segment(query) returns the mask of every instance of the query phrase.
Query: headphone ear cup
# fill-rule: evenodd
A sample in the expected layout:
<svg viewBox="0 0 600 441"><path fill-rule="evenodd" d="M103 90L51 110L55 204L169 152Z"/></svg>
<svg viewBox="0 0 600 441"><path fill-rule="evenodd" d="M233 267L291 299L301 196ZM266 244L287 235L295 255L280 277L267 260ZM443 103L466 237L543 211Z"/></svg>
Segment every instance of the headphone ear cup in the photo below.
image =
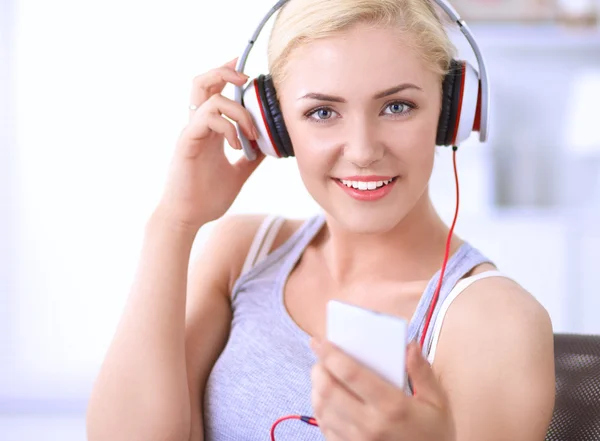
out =
<svg viewBox="0 0 600 441"><path fill-rule="evenodd" d="M248 143L242 142L244 149L258 150L268 156L275 157L282 157L276 146L273 138L272 131L267 122L267 118L268 108L264 107L263 100L260 95L259 79L253 79L243 91L242 103L244 108L248 111L252 118L253 122L259 133L259 138L255 141L251 140L247 140L242 131L238 129L238 134L242 140L246 139ZM245 152L247 157L256 157L255 152Z"/></svg>
<svg viewBox="0 0 600 441"><path fill-rule="evenodd" d="M462 63L453 59L448 72L444 78L442 86L442 102L436 140L437 146L447 146L451 144L454 137L454 133L460 98L460 85L462 82L462 72L463 70Z"/></svg>
<svg viewBox="0 0 600 441"><path fill-rule="evenodd" d="M450 142L454 145L458 145L467 140L474 131L479 131L481 115L478 111L480 104L481 86L478 71L470 64L464 61L463 65L462 76L460 86L460 96L453 137L455 138Z"/></svg>
<svg viewBox="0 0 600 441"><path fill-rule="evenodd" d="M452 60L450 69L443 82L442 102L436 144L442 146L458 145L468 139L473 131L477 131L480 123L476 118L482 118L479 111L481 88L479 75L472 65L464 61Z"/></svg>
<svg viewBox="0 0 600 441"><path fill-rule="evenodd" d="M279 103L271 75L260 75L258 80L260 95L263 100L263 106L266 110L266 114L267 124L271 129L276 146L282 157L287 157L294 156L293 147L285 123L283 115L280 109Z"/></svg>

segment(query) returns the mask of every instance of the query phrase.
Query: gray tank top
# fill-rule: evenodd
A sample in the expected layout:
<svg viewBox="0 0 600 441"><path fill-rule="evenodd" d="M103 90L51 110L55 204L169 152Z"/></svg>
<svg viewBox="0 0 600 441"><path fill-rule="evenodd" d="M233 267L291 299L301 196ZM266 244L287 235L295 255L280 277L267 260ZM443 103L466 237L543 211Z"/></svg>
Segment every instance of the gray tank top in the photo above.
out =
<svg viewBox="0 0 600 441"><path fill-rule="evenodd" d="M263 252L263 259L242 273L233 288L232 297L233 316L231 330L226 346L213 367L206 386L203 405L204 413L205 441L234 441L269 440L271 426L280 417L293 414L312 416L310 372L316 358L309 346L310 336L296 324L287 311L283 299L283 287L289 275L307 246L321 229L326 219L322 214L309 219L282 245L267 255ZM466 242L449 258L440 295L422 348L426 358L434 340L434 329L444 302L458 281L475 267L489 260ZM277 441L325 441L319 428L294 420L287 420L278 425L275 433ZM440 275L438 271L429 282L409 323L408 340L420 339L426 319L427 311L434 294ZM268 237L269 231L263 228L257 235ZM406 392L411 393L409 383ZM263 240L260 236L255 245Z"/></svg>

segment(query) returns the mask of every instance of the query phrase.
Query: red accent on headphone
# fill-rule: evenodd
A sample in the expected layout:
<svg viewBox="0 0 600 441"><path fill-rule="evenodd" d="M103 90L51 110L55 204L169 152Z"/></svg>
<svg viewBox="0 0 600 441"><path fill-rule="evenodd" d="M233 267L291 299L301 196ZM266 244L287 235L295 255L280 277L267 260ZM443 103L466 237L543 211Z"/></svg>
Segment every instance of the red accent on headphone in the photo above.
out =
<svg viewBox="0 0 600 441"><path fill-rule="evenodd" d="M479 82L478 97L476 111L473 129L473 131L478 132L480 131L481 125L481 117L482 99L481 86L481 82Z"/></svg>
<svg viewBox="0 0 600 441"><path fill-rule="evenodd" d="M451 144L455 146L458 135L458 131L461 119L463 100L465 91L466 71L466 63L462 62L462 73L461 90L458 107L458 111L456 115L456 120L454 130L454 135Z"/></svg>
<svg viewBox="0 0 600 441"><path fill-rule="evenodd" d="M262 100L261 100L258 88L258 83L257 79L254 79L254 88L261 113L263 121L263 125L265 126L269 139L278 158L281 158L281 153L280 153L276 144L273 140L273 137L268 124L266 123L265 110L264 111ZM256 147L258 151L258 146L256 143Z"/></svg>

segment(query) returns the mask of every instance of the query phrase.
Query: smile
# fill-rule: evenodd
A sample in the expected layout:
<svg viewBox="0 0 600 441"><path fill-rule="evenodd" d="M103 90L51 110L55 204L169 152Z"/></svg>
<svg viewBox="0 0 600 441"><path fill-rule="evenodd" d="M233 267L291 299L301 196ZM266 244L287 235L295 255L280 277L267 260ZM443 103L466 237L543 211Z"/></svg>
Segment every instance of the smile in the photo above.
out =
<svg viewBox="0 0 600 441"><path fill-rule="evenodd" d="M372 177L356 177L357 180L353 177L346 179L333 178L337 185L349 196L358 201L371 202L382 199L391 192L398 180L398 176L394 177L374 176Z"/></svg>
<svg viewBox="0 0 600 441"><path fill-rule="evenodd" d="M363 191L368 191L375 190L389 184L393 182L396 178L396 177L385 180L371 181L353 181L349 180L339 179L340 182L347 187L357 189Z"/></svg>

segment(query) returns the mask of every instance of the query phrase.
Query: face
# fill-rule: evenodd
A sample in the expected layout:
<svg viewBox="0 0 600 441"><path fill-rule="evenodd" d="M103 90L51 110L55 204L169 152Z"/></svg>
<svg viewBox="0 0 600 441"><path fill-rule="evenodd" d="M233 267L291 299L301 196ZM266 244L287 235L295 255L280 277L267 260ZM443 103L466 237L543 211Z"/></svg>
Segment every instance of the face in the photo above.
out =
<svg viewBox="0 0 600 441"><path fill-rule="evenodd" d="M360 25L338 37L320 40L297 48L288 63L286 79L278 90L278 98L293 145L302 180L317 203L339 224L352 231L373 233L390 230L400 223L413 208L428 197L427 186L433 168L436 133L441 102L441 84L439 75L435 73L390 29L375 29Z"/></svg>

